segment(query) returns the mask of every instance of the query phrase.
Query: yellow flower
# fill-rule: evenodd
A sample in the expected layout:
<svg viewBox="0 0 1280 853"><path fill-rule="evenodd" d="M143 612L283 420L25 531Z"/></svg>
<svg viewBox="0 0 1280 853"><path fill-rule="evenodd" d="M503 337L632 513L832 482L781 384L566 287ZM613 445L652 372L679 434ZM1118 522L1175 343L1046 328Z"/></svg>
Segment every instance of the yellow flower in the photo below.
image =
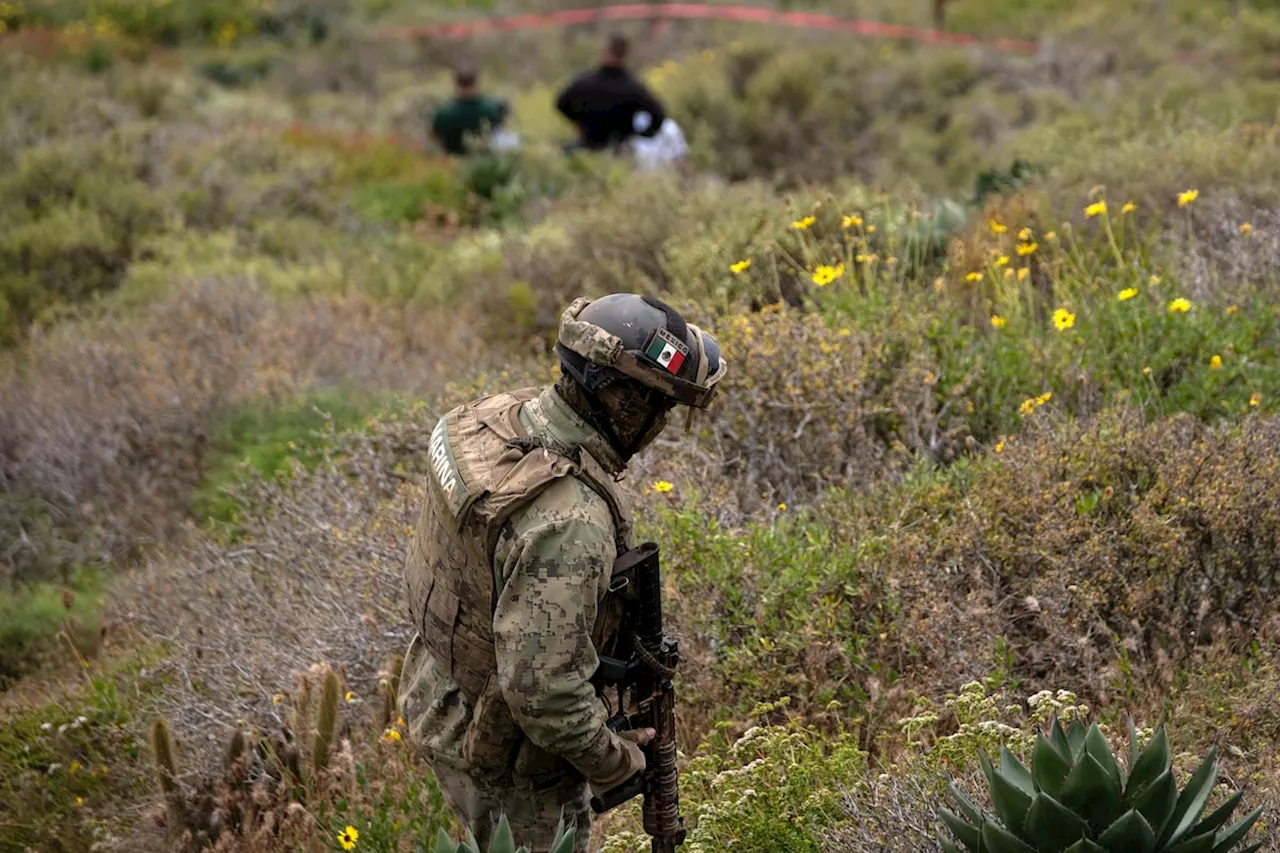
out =
<svg viewBox="0 0 1280 853"><path fill-rule="evenodd" d="M1241 224L1238 228L1239 233L1246 236L1252 233L1253 227L1250 222L1246 222Z"/></svg>
<svg viewBox="0 0 1280 853"><path fill-rule="evenodd" d="M1136 205L1132 202L1126 202L1122 207L1122 214L1126 214L1131 213L1136 210Z"/></svg>
<svg viewBox="0 0 1280 853"><path fill-rule="evenodd" d="M381 738L382 741L391 743L394 742L399 742L401 738L400 732L394 728L388 728L382 733Z"/></svg>
<svg viewBox="0 0 1280 853"><path fill-rule="evenodd" d="M1025 281L1029 277L1030 273L1030 268L1024 267L1017 270L1017 277L1018 281Z"/></svg>
<svg viewBox="0 0 1280 853"><path fill-rule="evenodd" d="M994 451L997 453L1002 453L1005 446L1005 440L1002 436L1002 438L998 440L994 447Z"/></svg>
<svg viewBox="0 0 1280 853"><path fill-rule="evenodd" d="M1043 405L1052 399L1052 392L1050 391L1038 396L1035 400L1037 406L1041 406Z"/></svg>
<svg viewBox="0 0 1280 853"><path fill-rule="evenodd" d="M357 697L355 693L349 690L345 695L344 699L347 703L351 703L355 701Z"/></svg>
<svg viewBox="0 0 1280 853"><path fill-rule="evenodd" d="M818 266L812 274L812 279L815 284L820 287L825 286L843 275L845 266L841 263L834 266L824 265Z"/></svg>
<svg viewBox="0 0 1280 853"><path fill-rule="evenodd" d="M358 840L359 834L355 827L348 825L344 830L337 835L337 840L344 850L350 850L354 848Z"/></svg>
<svg viewBox="0 0 1280 853"><path fill-rule="evenodd" d="M1006 226L1000 223L997 220L993 219L989 221L989 226L992 232L996 234L1003 234L1008 230Z"/></svg>
<svg viewBox="0 0 1280 853"><path fill-rule="evenodd" d="M1044 235L1046 240L1053 241L1057 240L1057 236L1055 231L1049 231Z"/></svg>
<svg viewBox="0 0 1280 853"><path fill-rule="evenodd" d="M991 324L994 328L1000 329L1005 327L1007 323L1007 319L999 315L992 315L990 320Z"/></svg>
<svg viewBox="0 0 1280 853"><path fill-rule="evenodd" d="M397 717L396 725L399 727L403 727L407 724L402 716Z"/></svg>
<svg viewBox="0 0 1280 853"><path fill-rule="evenodd" d="M1142 369L1143 374L1149 377L1152 371L1151 367L1147 366Z"/></svg>
<svg viewBox="0 0 1280 853"><path fill-rule="evenodd" d="M1150 276L1148 283L1149 286L1155 286L1161 283L1162 280L1160 276L1154 274Z"/></svg>
<svg viewBox="0 0 1280 853"><path fill-rule="evenodd" d="M966 280L970 282L975 282L980 281L982 277L981 273L977 272L971 272L966 275Z"/></svg>
<svg viewBox="0 0 1280 853"><path fill-rule="evenodd" d="M1024 227L1019 232L1017 236L1020 241L1028 242L1031 241L1032 232L1029 227Z"/></svg>
<svg viewBox="0 0 1280 853"><path fill-rule="evenodd" d="M1016 251L1019 256L1028 256L1035 252L1038 247L1038 244L1034 242L1026 243L1018 245Z"/></svg>
<svg viewBox="0 0 1280 853"><path fill-rule="evenodd" d="M1261 394L1256 392L1251 395L1249 402L1249 405L1253 407L1259 406L1261 401Z"/></svg>
<svg viewBox="0 0 1280 853"><path fill-rule="evenodd" d="M797 230L806 230L814 224L816 220L814 216L810 215L797 220L792 223L792 227Z"/></svg>
<svg viewBox="0 0 1280 853"><path fill-rule="evenodd" d="M83 805L83 801L82 797L78 796L75 799L75 804L78 808Z"/></svg>
<svg viewBox="0 0 1280 853"><path fill-rule="evenodd" d="M751 266L751 259L748 258L737 262L731 265L730 268L731 272L735 275L741 274Z"/></svg>
<svg viewBox="0 0 1280 853"><path fill-rule="evenodd" d="M1210 358L1209 366L1211 370L1217 370L1222 367L1223 361L1219 354L1215 354Z"/></svg>
<svg viewBox="0 0 1280 853"><path fill-rule="evenodd" d="M70 774L75 774L82 766L78 760L73 760L70 764L68 770Z"/></svg>
<svg viewBox="0 0 1280 853"><path fill-rule="evenodd" d="M1025 418L1033 413L1036 407L1036 400L1033 398L1028 398L1020 405L1019 412L1020 416Z"/></svg>
<svg viewBox="0 0 1280 853"><path fill-rule="evenodd" d="M660 493L670 492L674 488L672 483L660 480L654 483L653 486L654 490Z"/></svg>
<svg viewBox="0 0 1280 853"><path fill-rule="evenodd" d="M995 265L999 267L1006 266L1009 262L1009 257L1005 255L1001 255L994 261Z"/></svg>
<svg viewBox="0 0 1280 853"><path fill-rule="evenodd" d="M866 264L871 263L875 263L878 259L875 254L858 254L854 257L856 262Z"/></svg>
<svg viewBox="0 0 1280 853"><path fill-rule="evenodd" d="M1238 306L1234 305L1231 305L1226 308L1226 312L1229 314L1234 314L1238 312Z"/></svg>
<svg viewBox="0 0 1280 853"><path fill-rule="evenodd" d="M876 229L876 226L869 224L866 227L866 231L868 234L875 233Z"/></svg>
<svg viewBox="0 0 1280 853"><path fill-rule="evenodd" d="M1180 193L1177 198L1177 205L1180 207L1184 207L1192 203L1197 199L1199 194L1197 189L1190 189Z"/></svg>
<svg viewBox="0 0 1280 853"><path fill-rule="evenodd" d="M1168 303L1168 311L1171 313L1185 313L1189 311L1193 304L1186 298L1179 297Z"/></svg>
<svg viewBox="0 0 1280 853"><path fill-rule="evenodd" d="M845 229L862 226L863 221L858 215L845 215L841 217L841 226Z"/></svg>
<svg viewBox="0 0 1280 853"><path fill-rule="evenodd" d="M1121 301L1127 301L1133 298L1138 294L1138 290L1135 288L1126 288L1118 293L1118 299Z"/></svg>
<svg viewBox="0 0 1280 853"><path fill-rule="evenodd" d="M286 697L282 693L278 693L273 695L272 700L273 705L279 706L283 702Z"/></svg>
<svg viewBox="0 0 1280 853"><path fill-rule="evenodd" d="M1084 209L1085 218L1090 218L1099 215L1105 214L1107 211L1107 206L1105 200L1091 204Z"/></svg>
<svg viewBox="0 0 1280 853"><path fill-rule="evenodd" d="M1008 278L1013 276L1014 272L1012 269L1006 268L1003 272L1003 277Z"/></svg>
<svg viewBox="0 0 1280 853"><path fill-rule="evenodd" d="M785 502L778 504L778 511L783 512L787 511L787 506Z"/></svg>
<svg viewBox="0 0 1280 853"><path fill-rule="evenodd" d="M1056 328L1060 331L1072 328L1074 326L1076 315L1068 311L1064 308L1058 308L1053 315L1053 322Z"/></svg>

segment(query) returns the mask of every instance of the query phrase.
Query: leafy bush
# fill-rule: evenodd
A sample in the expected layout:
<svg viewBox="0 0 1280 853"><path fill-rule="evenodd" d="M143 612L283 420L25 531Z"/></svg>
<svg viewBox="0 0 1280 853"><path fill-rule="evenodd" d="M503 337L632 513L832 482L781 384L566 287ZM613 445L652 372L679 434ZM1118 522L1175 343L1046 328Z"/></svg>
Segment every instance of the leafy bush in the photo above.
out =
<svg viewBox="0 0 1280 853"><path fill-rule="evenodd" d="M51 584L35 584L0 591L0 689L7 687L13 680L45 663L56 652L64 658L72 654L89 654L97 647L99 626L98 609L99 593L92 582L85 580L73 586L62 587Z"/></svg>
<svg viewBox="0 0 1280 853"><path fill-rule="evenodd" d="M6 771L0 774L0 807L8 818L0 843L2 853L21 853L30 849L87 853L104 833L118 835L132 830L133 817L120 813L118 806L121 801L138 801L146 796L139 776L140 743L133 730L134 715L141 697L155 688L155 683L142 678L139 671L158 662L154 654L144 651L125 661L112 663L93 673L85 672L84 683L50 700L6 706L0 727L0 759Z"/></svg>
<svg viewBox="0 0 1280 853"><path fill-rule="evenodd" d="M324 433L359 428L368 414L379 408L379 404L357 389L309 394L266 407L248 404L232 412L216 414L220 421L211 430L211 457L199 487L193 495L193 512L197 518L210 518L224 522L235 522L238 503L223 493L223 489L239 479L241 466L246 466L261 476L270 478L289 470L293 460L312 466L321 458L318 442L324 441Z"/></svg>
<svg viewBox="0 0 1280 853"><path fill-rule="evenodd" d="M29 149L19 157L16 170L0 182L0 234L0 302L10 322L0 327L0 340L10 340L33 321L50 322L57 307L80 302L92 295L113 288L120 282L142 239L164 227L164 208L140 177L145 173L146 143L122 136L101 141L78 141Z"/></svg>

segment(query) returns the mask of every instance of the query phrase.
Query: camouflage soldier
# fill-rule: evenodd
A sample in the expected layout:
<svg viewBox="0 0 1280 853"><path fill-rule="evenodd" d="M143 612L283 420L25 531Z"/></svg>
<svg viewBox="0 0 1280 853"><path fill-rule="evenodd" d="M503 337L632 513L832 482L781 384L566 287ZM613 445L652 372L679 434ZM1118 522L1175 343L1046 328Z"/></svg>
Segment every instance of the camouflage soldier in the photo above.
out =
<svg viewBox="0 0 1280 853"><path fill-rule="evenodd" d="M614 733L604 724L609 712L591 681L601 653L610 654L620 613L609 588L614 558L632 545L630 516L614 486L631 457L657 437L675 405L706 408L727 368L715 340L656 298L615 293L595 301L579 298L563 314L557 346L563 372L556 385L488 396L445 413L431 433L426 499L406 563L407 592L416 634L405 657L400 702L410 737L430 762L448 802L484 846L499 811L506 813L518 842L545 852L561 816L576 830L577 851L587 851L590 833L589 796L621 785L645 768L643 747L654 730Z"/></svg>

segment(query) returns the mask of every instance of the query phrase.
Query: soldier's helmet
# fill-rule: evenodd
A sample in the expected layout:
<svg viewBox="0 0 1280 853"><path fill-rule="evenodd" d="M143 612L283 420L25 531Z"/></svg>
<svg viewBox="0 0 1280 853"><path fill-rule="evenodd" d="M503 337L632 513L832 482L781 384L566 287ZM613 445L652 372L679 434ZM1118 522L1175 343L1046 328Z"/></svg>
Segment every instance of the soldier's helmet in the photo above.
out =
<svg viewBox="0 0 1280 853"><path fill-rule="evenodd" d="M672 402L705 409L715 397L718 384L728 371L717 341L658 298L620 292L594 300L583 297L574 301L563 314L556 346L563 369L591 394L626 376L664 395Z"/></svg>

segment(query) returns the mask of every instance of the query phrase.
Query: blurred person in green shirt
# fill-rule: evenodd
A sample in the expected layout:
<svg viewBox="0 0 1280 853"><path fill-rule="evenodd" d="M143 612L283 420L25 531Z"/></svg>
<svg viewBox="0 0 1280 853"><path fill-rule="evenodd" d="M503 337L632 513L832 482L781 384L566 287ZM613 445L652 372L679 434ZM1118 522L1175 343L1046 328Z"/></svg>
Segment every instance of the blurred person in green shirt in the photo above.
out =
<svg viewBox="0 0 1280 853"><path fill-rule="evenodd" d="M462 156L468 154L468 137L484 135L498 130L507 117L508 105L503 101L482 94L477 90L478 70L471 65L461 65L455 71L456 94L452 99L437 109L431 123L431 136L449 155Z"/></svg>

